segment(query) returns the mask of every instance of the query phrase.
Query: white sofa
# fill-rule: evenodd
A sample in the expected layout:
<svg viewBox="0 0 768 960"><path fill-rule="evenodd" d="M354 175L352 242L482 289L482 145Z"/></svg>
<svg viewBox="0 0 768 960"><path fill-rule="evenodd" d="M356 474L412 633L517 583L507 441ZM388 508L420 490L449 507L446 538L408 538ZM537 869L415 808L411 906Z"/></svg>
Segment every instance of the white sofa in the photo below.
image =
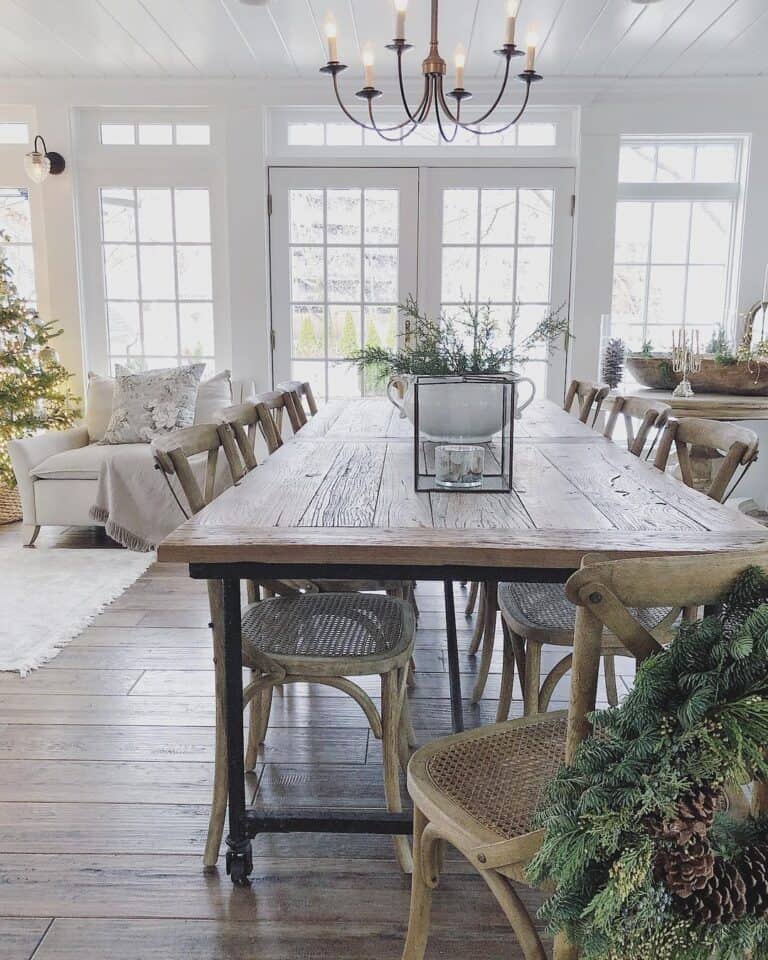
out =
<svg viewBox="0 0 768 960"><path fill-rule="evenodd" d="M71 526L95 526L89 513L95 502L100 470L103 463L118 447L98 443L104 435L111 412L114 383L112 379L90 375L89 379L84 424L67 430L50 432L27 438L9 441L9 453L16 477L22 505L25 545L32 546L42 525ZM241 402L255 393L252 381L231 381L229 371L201 383L197 404L195 423L214 422L217 411L231 403ZM151 457L150 444L140 444L147 457Z"/></svg>

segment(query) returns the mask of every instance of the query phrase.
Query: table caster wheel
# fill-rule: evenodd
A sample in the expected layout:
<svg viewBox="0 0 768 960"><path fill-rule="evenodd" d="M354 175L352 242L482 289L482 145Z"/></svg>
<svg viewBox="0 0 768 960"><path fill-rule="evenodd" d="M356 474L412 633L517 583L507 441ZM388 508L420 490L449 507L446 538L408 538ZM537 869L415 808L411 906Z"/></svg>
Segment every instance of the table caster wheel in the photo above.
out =
<svg viewBox="0 0 768 960"><path fill-rule="evenodd" d="M226 870L234 885L239 886L246 886L249 882L249 877L253 869L252 853L249 845L247 853L238 854L232 851L228 851L226 855Z"/></svg>

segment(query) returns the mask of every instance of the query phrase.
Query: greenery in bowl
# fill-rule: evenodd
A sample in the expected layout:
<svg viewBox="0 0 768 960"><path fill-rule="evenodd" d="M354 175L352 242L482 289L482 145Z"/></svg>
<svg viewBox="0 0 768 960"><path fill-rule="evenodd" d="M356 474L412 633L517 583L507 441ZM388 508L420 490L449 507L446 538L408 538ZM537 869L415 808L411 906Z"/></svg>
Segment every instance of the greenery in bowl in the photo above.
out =
<svg viewBox="0 0 768 960"><path fill-rule="evenodd" d="M441 316L437 319L430 318L421 311L415 299L411 297L398 308L406 320L407 333L399 336L399 344L393 349L372 343L348 355L346 360L380 381L395 375L490 375L509 372L529 360L535 347L545 343L550 354L554 350L560 337L565 337L566 349L570 338L569 321L564 305L547 313L532 332L518 341L516 335L518 312L516 308L504 337L500 337L498 324L493 320L491 303L476 306L468 301L464 303L458 316Z"/></svg>

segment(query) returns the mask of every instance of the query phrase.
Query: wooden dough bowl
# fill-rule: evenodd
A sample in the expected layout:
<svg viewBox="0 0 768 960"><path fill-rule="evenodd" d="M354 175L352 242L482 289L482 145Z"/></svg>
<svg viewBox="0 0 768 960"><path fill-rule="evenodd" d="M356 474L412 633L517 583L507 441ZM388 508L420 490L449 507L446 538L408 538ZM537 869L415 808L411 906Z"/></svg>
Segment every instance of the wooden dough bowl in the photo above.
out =
<svg viewBox="0 0 768 960"><path fill-rule="evenodd" d="M755 364L749 369L746 363L718 364L713 357L703 357L701 372L689 377L695 393L707 393L749 396L768 396L768 366ZM626 361L627 368L638 383L650 388L662 390L673 390L682 379L680 374L673 373L671 358L662 356L629 356Z"/></svg>

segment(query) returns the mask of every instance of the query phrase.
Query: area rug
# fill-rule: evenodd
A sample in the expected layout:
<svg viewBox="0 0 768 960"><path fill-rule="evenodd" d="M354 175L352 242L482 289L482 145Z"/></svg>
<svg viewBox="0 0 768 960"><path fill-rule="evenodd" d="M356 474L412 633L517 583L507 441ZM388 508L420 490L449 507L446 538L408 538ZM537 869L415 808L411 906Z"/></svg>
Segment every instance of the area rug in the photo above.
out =
<svg viewBox="0 0 768 960"><path fill-rule="evenodd" d="M23 675L56 656L61 647L78 635L110 603L122 594L154 561L154 554L139 554L117 549L19 549L0 550L0 671L15 671Z"/></svg>

